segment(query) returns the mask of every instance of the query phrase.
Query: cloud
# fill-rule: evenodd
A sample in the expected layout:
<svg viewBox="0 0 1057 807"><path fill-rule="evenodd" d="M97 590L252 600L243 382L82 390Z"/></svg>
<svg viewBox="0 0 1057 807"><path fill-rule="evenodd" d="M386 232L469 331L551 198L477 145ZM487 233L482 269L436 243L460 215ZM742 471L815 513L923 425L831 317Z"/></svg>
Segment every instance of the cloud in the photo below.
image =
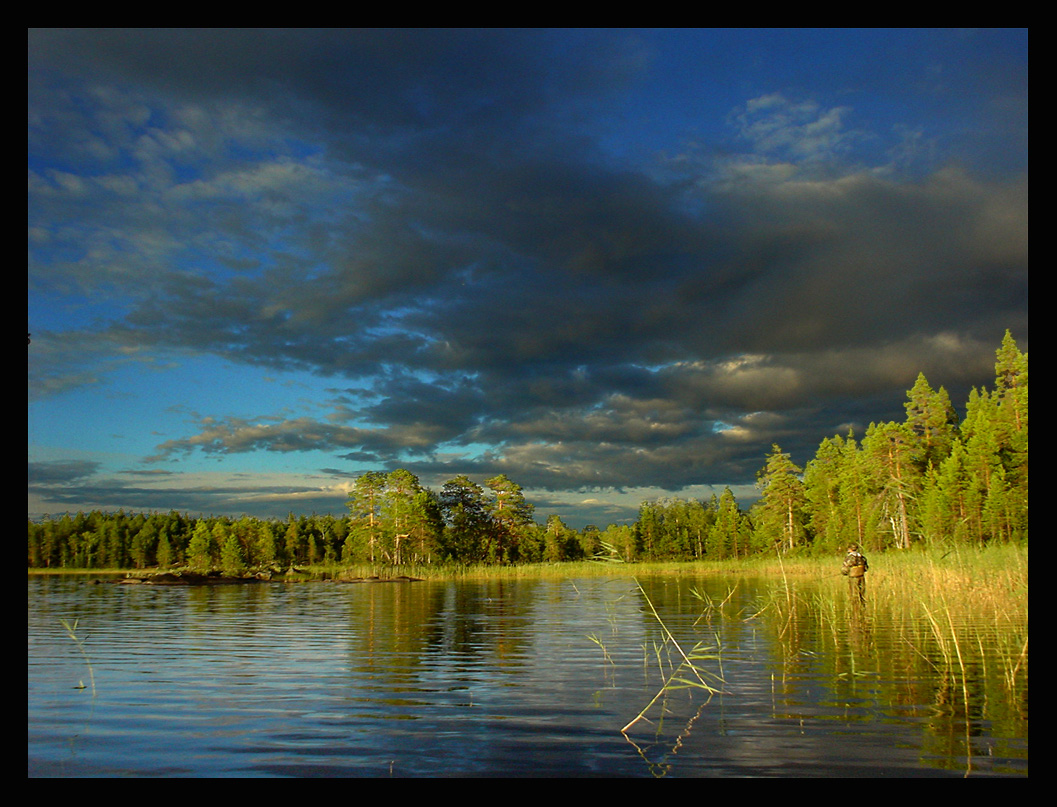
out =
<svg viewBox="0 0 1057 807"><path fill-rule="evenodd" d="M65 461L33 462L29 463L28 481L31 487L35 485L50 486L71 484L92 476L96 473L99 467L99 462L82 460L80 461Z"/></svg>
<svg viewBox="0 0 1057 807"><path fill-rule="evenodd" d="M209 411L158 448L151 460L329 453L353 463L413 467L434 478L459 472L502 473L539 489L660 486L667 489L750 480L772 440L804 453L834 431L892 415L919 370L953 393L986 379L1002 332L1027 333L1027 185L1024 171L987 172L963 157L943 162L953 137L912 119L882 131L850 84L822 94L779 87L733 99L716 117L728 127L710 141L683 141L653 162L624 162L610 144L620 122L649 112L634 108L662 55L645 32L559 31L41 29L30 33L29 267L33 338L30 390L35 401L106 383L118 367L161 366L205 355L269 372L310 373L327 388L315 411L269 410L248 400L242 411ZM1016 108L1015 75L992 85L1007 110Z"/></svg>
<svg viewBox="0 0 1057 807"><path fill-rule="evenodd" d="M847 129L844 121L852 112L851 107L843 106L824 109L814 100L791 101L778 92L748 100L743 107L731 114L730 121L736 127L738 136L749 144L751 152L773 158L784 158L793 163L831 161L851 151L855 140L864 137L864 133Z"/></svg>
<svg viewBox="0 0 1057 807"><path fill-rule="evenodd" d="M282 474L196 473L175 473L163 470L107 472L96 462L38 462L30 464L28 491L32 514L55 513L93 510L112 511L121 509L145 512L164 512L172 510L193 515L250 515L263 518L283 517L289 512L341 512L351 484L322 475L315 478Z"/></svg>

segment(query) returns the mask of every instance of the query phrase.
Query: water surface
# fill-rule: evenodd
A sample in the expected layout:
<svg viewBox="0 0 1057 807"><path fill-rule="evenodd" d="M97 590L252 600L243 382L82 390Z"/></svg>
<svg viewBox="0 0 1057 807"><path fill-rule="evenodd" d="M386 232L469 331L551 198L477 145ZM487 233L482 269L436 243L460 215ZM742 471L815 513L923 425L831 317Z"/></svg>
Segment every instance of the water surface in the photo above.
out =
<svg viewBox="0 0 1057 807"><path fill-rule="evenodd" d="M677 577L613 578L363 584L321 583L186 587L96 584L78 578L30 577L28 615L28 763L30 776L270 777L398 777L1027 776L1027 704L996 694L985 654L958 678L919 634L883 615L802 591L796 599L831 603L823 608L771 609L763 580ZM632 728L622 733L695 647L710 693L700 686L668 690ZM60 620L74 621L87 660ZM675 678L695 680L685 668Z"/></svg>

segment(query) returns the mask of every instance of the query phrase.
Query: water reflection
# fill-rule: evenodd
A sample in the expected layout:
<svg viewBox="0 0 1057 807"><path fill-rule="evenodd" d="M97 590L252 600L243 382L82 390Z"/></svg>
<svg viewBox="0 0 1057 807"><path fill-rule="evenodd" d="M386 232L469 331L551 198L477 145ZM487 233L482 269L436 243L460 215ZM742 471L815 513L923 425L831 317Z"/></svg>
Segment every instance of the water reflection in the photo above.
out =
<svg viewBox="0 0 1057 807"><path fill-rule="evenodd" d="M55 578L31 578L29 585L29 758L31 775L277 776L679 776L1027 775L1027 705L1002 692L1001 671L989 659L985 635L956 667L928 627L810 586L787 592L770 581L669 576L641 579L523 580L464 583L318 584L180 588L100 585ZM94 699L72 686L85 676L85 660L62 630L61 618L78 618L99 691ZM695 649L716 691L662 684L690 676L681 654ZM648 706L643 718L623 735L620 729Z"/></svg>

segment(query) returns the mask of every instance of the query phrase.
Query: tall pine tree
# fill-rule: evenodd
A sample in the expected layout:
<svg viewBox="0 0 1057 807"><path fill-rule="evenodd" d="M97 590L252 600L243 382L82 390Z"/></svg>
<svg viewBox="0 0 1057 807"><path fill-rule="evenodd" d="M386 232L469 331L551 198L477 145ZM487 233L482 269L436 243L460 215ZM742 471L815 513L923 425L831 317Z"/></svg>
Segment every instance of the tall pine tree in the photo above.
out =
<svg viewBox="0 0 1057 807"><path fill-rule="evenodd" d="M800 477L801 470L775 443L764 467L758 475L757 487L763 495L754 508L755 517L754 524L757 536L787 551L794 549L804 536L804 508L806 501L804 484Z"/></svg>

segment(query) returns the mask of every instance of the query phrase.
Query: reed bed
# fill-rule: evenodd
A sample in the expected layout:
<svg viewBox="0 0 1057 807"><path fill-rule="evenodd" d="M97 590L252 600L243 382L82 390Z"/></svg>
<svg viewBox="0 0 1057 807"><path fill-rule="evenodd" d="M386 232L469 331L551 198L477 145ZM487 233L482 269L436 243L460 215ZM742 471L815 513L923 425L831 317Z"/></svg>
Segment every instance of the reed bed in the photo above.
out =
<svg viewBox="0 0 1057 807"><path fill-rule="evenodd" d="M812 561L785 562L782 582L777 579L761 602L757 615L774 629L793 665L802 649L802 626L814 619L817 637L828 637L829 656L838 660L833 672L836 678L862 676L864 669L886 681L906 681L905 701L928 705L930 712L964 722L966 757L971 757L971 722L984 717L996 723L1023 724L1027 719L1029 642L1028 619L1028 554L1026 546L999 546L871 555L865 599L860 601L846 590L847 581L836 575L829 585L818 569L819 585L802 586L794 579L810 573ZM898 635L898 643L880 648L870 645L875 625Z"/></svg>

